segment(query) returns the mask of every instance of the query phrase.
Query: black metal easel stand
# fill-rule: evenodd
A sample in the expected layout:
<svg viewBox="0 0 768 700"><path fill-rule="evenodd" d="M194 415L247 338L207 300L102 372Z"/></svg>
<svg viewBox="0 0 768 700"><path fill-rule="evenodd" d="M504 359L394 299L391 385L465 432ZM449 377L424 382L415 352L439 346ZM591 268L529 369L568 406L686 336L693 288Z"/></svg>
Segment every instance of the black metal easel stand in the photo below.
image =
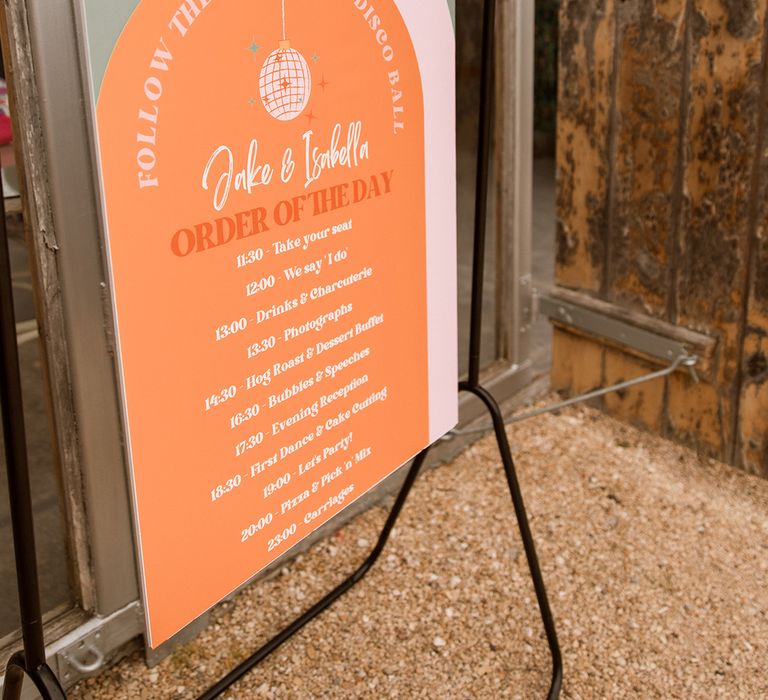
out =
<svg viewBox="0 0 768 700"><path fill-rule="evenodd" d="M65 700L65 695L58 681L46 662L37 568L32 504L26 442L12 287L11 266L2 187L0 179L0 400L7 469L11 516L24 651L13 655L6 666L3 694L3 700L19 700L25 675L33 682L45 700Z"/></svg>
<svg viewBox="0 0 768 700"><path fill-rule="evenodd" d="M552 659L552 679L547 698L553 700L559 697L562 681L562 659L555 626L508 440L501 410L494 398L480 384L480 361L488 186L492 130L494 70L494 31L496 12L496 0L485 0L483 23L483 46L474 242L470 345L470 360L468 380L459 384L460 391L472 393L484 403L491 416L533 583ZM208 690L198 700L214 700L359 582L375 564L385 547L394 526L431 448L429 446L415 458L377 542L369 556L355 572L277 635Z"/></svg>
<svg viewBox="0 0 768 700"><path fill-rule="evenodd" d="M66 700L65 693L46 662L36 560L33 518L12 292L10 259L0 183L0 367L0 396L6 455L24 651L16 654L8 661L2 700L19 700L25 675L34 683L44 700ZM484 403L491 416L552 659L552 677L548 700L559 698L562 681L562 660L555 627L500 408L494 398L479 384L488 183L492 129L494 32L497 0L484 0L483 47L471 318L469 378L458 389L474 395ZM354 573L202 695L199 700L212 700L220 695L363 579L379 558L431 448L427 448L415 458L373 551Z"/></svg>

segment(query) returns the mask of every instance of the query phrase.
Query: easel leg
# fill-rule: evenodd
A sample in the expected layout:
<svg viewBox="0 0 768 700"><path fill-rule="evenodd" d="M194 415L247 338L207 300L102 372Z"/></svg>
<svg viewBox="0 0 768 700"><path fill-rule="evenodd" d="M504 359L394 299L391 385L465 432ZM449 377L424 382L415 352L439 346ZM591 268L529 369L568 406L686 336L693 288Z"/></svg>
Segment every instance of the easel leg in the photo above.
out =
<svg viewBox="0 0 768 700"><path fill-rule="evenodd" d="M26 675L35 686L43 700L66 700L66 696L56 677L48 666L44 664L36 668L27 669L24 653L20 652L12 656L7 665L5 673L2 700L20 700L24 678Z"/></svg>
<svg viewBox="0 0 768 700"><path fill-rule="evenodd" d="M459 389L473 394L481 400L490 412L523 544L552 658L552 679L547 699L554 700L559 697L563 676L562 659L554 622L549 603L512 456L501 411L495 399L484 388L468 383L462 383ZM349 577L201 696L198 700L214 700L249 672L280 646L328 608L363 578L378 560L386 545L393 528L427 457L431 446L417 456L412 465L373 550L360 567Z"/></svg>
<svg viewBox="0 0 768 700"><path fill-rule="evenodd" d="M22 666L17 665L15 657L12 657L6 668L4 679L3 693L2 700L19 700L21 694L24 677L24 671Z"/></svg>
<svg viewBox="0 0 768 700"><path fill-rule="evenodd" d="M327 609L349 590L362 580L379 558L387 543L392 530L396 522L428 454L430 448L426 448L415 458L374 548L360 567L345 580L237 667L199 697L199 700L211 700L219 696L311 621Z"/></svg>
<svg viewBox="0 0 768 700"><path fill-rule="evenodd" d="M484 0L479 128L478 133L477 172L473 261L468 380L460 385L460 389L478 397L490 412L526 555L552 657L553 673L548 699L553 700L559 697L563 676L562 659L555 627L537 555L513 461L502 415L497 402L481 385L480 381L486 238L487 226L487 201L489 189L490 159L493 129L493 109L496 15L497 0Z"/></svg>
<svg viewBox="0 0 768 700"><path fill-rule="evenodd" d="M553 700L559 696L562 684L563 674L562 657L557 636L555 625L537 555L534 540L530 528L522 494L518 480L501 410L493 396L481 386L464 383L460 385L461 390L474 394L484 403L490 413L519 528L541 616L552 658L552 679L548 699Z"/></svg>
<svg viewBox="0 0 768 700"><path fill-rule="evenodd" d="M44 700L63 700L65 696L54 674L46 665L45 649L37 567L33 511L29 471L14 310L9 242L7 234L2 183L0 178L0 411L3 432L18 593L24 651L11 657L6 668L2 700L19 700L25 674L35 684Z"/></svg>

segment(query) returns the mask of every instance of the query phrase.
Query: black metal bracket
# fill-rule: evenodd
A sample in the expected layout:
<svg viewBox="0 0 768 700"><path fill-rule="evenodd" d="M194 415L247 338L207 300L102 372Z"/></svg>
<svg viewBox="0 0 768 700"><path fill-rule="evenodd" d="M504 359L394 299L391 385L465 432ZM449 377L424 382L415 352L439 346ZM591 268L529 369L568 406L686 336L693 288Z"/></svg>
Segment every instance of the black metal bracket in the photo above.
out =
<svg viewBox="0 0 768 700"><path fill-rule="evenodd" d="M37 569L32 509L12 293L10 259L0 183L0 348L0 395L8 472L9 489L24 651L13 656L7 664L2 700L19 700L24 676L32 681L44 700L65 700L66 696L55 675L46 663ZM552 659L552 675L548 700L559 698L563 678L562 659L555 627L501 411L495 398L479 383L487 206L493 111L495 0L484 0L480 110L469 363L468 379L459 385L460 390L475 395L486 407L490 413L542 620ZM431 448L428 447L415 458L373 550L357 570L248 658L200 696L199 700L211 700L219 696L363 579L379 558Z"/></svg>

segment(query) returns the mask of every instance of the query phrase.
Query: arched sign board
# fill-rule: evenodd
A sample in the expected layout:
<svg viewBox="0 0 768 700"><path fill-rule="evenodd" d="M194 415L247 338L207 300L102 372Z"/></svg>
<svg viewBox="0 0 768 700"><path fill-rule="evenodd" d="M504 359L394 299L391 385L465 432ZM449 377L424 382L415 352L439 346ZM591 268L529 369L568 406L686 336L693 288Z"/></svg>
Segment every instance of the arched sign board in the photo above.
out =
<svg viewBox="0 0 768 700"><path fill-rule="evenodd" d="M455 231L454 36L447 0L84 0L107 247L113 295L126 432L149 643L158 646L341 511L452 427L457 419ZM101 28L116 18L121 23L113 38Z"/></svg>

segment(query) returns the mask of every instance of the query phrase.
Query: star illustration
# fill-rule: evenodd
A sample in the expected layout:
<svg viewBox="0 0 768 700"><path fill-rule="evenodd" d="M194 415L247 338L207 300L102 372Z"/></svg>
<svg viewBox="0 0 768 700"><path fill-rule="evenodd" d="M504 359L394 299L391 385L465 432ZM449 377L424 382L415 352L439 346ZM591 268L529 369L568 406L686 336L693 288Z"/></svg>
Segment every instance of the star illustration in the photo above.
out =
<svg viewBox="0 0 768 700"><path fill-rule="evenodd" d="M286 79L284 79L281 84L281 86L285 91L289 86L290 88L290 81Z"/></svg>
<svg viewBox="0 0 768 700"><path fill-rule="evenodd" d="M325 80L324 76L323 74L322 81L317 84L323 89L323 92L325 92L325 88L330 84L329 82Z"/></svg>
<svg viewBox="0 0 768 700"><path fill-rule="evenodd" d="M249 105L253 107L256 103L256 101L252 96L248 101Z"/></svg>
<svg viewBox="0 0 768 700"><path fill-rule="evenodd" d="M316 52L314 52L312 58L313 62L317 63L320 59L320 58Z"/></svg>
<svg viewBox="0 0 768 700"><path fill-rule="evenodd" d="M304 115L308 120L308 121L311 125L311 122L318 118L312 113L314 112L310 109L308 113Z"/></svg>
<svg viewBox="0 0 768 700"><path fill-rule="evenodd" d="M248 48L249 51L255 56L255 55L261 47L254 39L251 44Z"/></svg>

